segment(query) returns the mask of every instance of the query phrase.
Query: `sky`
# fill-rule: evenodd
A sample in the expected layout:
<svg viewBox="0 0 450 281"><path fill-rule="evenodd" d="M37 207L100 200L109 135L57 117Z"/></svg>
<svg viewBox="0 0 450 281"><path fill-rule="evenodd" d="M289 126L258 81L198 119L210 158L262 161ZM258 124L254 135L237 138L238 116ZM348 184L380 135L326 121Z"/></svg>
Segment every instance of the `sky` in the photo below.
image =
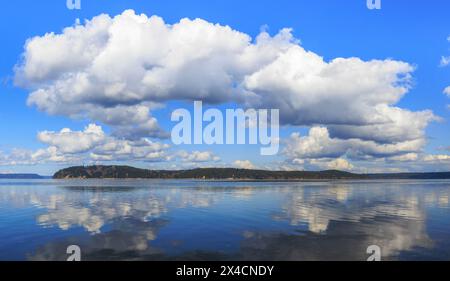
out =
<svg viewBox="0 0 450 281"><path fill-rule="evenodd" d="M123 164L152 169L182 169L198 167L230 167L287 170L316 170L337 169L358 172L450 171L449 113L450 92L450 2L443 0L427 1L381 0L381 9L369 10L365 0L273 1L201 1L81 0L81 10L68 10L65 0L32 1L18 0L3 3L0 12L0 119L0 173L28 172L49 175L62 168L74 165L107 164ZM176 123L170 121L174 109L185 108L192 113L194 101L202 101L205 108L228 109L278 109L280 113L279 154L269 156L260 154L260 145L175 145L169 136Z"/></svg>

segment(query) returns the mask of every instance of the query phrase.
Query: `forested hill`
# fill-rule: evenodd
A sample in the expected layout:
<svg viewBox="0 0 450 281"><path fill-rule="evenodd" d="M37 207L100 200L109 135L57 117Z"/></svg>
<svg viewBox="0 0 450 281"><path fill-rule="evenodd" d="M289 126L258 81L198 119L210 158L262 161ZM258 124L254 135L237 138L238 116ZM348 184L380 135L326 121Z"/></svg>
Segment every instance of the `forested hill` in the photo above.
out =
<svg viewBox="0 0 450 281"><path fill-rule="evenodd" d="M415 173L393 174L358 174L334 170L322 171L278 171L254 170L227 168L203 168L199 169L171 171L167 170L153 170L141 169L128 166L79 166L77 167L72 167L58 171L54 176L55 179L104 179L108 178L125 179L185 179L213 179L224 180L228 179L233 180L318 180L341 179L450 179L450 172L442 173Z"/></svg>

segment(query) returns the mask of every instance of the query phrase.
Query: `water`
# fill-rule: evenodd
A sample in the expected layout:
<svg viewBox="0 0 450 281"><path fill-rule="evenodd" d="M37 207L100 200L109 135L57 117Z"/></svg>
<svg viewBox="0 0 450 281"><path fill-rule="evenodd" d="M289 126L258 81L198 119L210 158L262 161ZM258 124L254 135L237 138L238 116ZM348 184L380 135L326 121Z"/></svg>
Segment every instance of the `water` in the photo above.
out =
<svg viewBox="0 0 450 281"><path fill-rule="evenodd" d="M0 260L67 260L66 248L70 245L80 245L83 260L364 260L368 259L367 246L378 245L382 250L382 260L450 260L450 181L354 181L283 183L253 182L219 182L156 180L97 180L81 181L31 180L0 180Z"/></svg>

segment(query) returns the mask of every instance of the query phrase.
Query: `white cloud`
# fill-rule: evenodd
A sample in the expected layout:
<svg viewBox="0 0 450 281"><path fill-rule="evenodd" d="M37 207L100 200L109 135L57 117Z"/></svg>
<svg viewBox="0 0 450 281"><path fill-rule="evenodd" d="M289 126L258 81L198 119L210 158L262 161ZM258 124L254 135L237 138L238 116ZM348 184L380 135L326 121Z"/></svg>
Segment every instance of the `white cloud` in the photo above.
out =
<svg viewBox="0 0 450 281"><path fill-rule="evenodd" d="M391 107L383 105L376 108L379 113L390 120L377 123L358 126L346 125L333 125L327 126L331 136L344 139L353 139L355 138L363 140L372 141L383 144L392 144L416 140L419 142L425 143L426 136L425 134L425 130L428 124L432 121L437 121L441 119L437 117L430 111L426 110L427 111L414 112L396 107Z"/></svg>
<svg viewBox="0 0 450 281"><path fill-rule="evenodd" d="M160 107L159 105L151 103L144 103L146 104L130 106L132 105L122 105L109 108L96 108L88 109L90 117L94 120L98 120L115 128L114 135L131 139L138 139L149 136L160 138L167 138L168 134L161 129L156 118L152 117L150 111L152 109L156 109Z"/></svg>
<svg viewBox="0 0 450 281"><path fill-rule="evenodd" d="M438 155L426 155L423 160L429 162L450 162L450 155L440 154Z"/></svg>
<svg viewBox="0 0 450 281"><path fill-rule="evenodd" d="M95 124L91 124L86 127L84 131L73 131L69 129L64 129L59 132L51 132L47 131L38 133L38 140L41 142L50 146L49 148L39 150L30 155L37 161L46 160L52 162L65 162L76 159L84 159L84 161L128 161L132 160L151 161L163 161L169 158L165 151L170 145L153 142L147 139L133 140L120 139L106 135L101 127ZM69 156L73 153L72 157L66 158L63 156ZM54 160L61 159L58 161Z"/></svg>
<svg viewBox="0 0 450 281"><path fill-rule="evenodd" d="M254 169L256 168L254 164L250 161L248 160L238 160L234 161L233 165L238 168L243 169Z"/></svg>
<svg viewBox="0 0 450 281"><path fill-rule="evenodd" d="M133 161L152 162L169 162L179 159L184 162L198 163L199 162L217 162L221 158L208 151L195 151L191 152L171 150L170 145L154 141L144 138L137 140L122 139L106 135L101 126L90 124L82 131L73 131L69 129L63 129L59 132L51 132L47 131L38 133L38 139L49 147L36 150L13 149L9 154L0 152L0 165L31 165L47 163L59 163L72 164L106 162L112 161L121 162Z"/></svg>
<svg viewBox="0 0 450 281"><path fill-rule="evenodd" d="M345 159L341 158L337 158L339 159L336 159L327 163L326 166L328 169L337 170L351 171L354 167L350 162Z"/></svg>
<svg viewBox="0 0 450 281"><path fill-rule="evenodd" d="M344 156L355 159L360 159L370 157L386 157L400 155L418 151L424 146L425 140L421 138L415 140L411 140L390 144L380 144L370 140L352 139L347 139L331 138L327 128L323 127L314 127L309 130L309 135L302 137L297 133L292 134L286 143L286 147L284 151L285 155L290 159L309 159L332 158L338 158Z"/></svg>
<svg viewBox="0 0 450 281"><path fill-rule="evenodd" d="M425 172L448 171L450 168L450 155L442 154L435 155L431 154L427 154L422 151L425 141L424 139L388 144L382 144L371 141L367 141L359 139L346 139L332 138L325 127L312 127L308 135L302 137L297 133L292 134L290 138L285 141L286 146L283 152L286 158L285 166L292 170L317 170L332 169L345 170L360 173L393 172Z"/></svg>
<svg viewBox="0 0 450 281"><path fill-rule="evenodd" d="M63 129L59 132L52 132L46 131L38 133L38 139L39 141L48 145L56 147L60 151L64 153L81 153L90 150L105 141L106 137L101 127L94 124L90 124L92 125L87 126L83 132L74 132L67 128Z"/></svg>
<svg viewBox="0 0 450 281"><path fill-rule="evenodd" d="M357 138L383 143L392 143L412 141L422 138L425 127L435 118L431 111L413 112L394 106L409 90L411 77L414 67L404 62L392 60L378 60L364 61L358 58L337 58L327 62L319 55L304 49L292 35L290 29L283 29L273 37L264 31L254 40L248 35L228 27L198 19L193 20L185 19L172 25L165 23L162 18L156 16L136 15L131 9L113 18L106 15L97 16L84 24L66 28L61 34L50 33L27 41L22 61L16 68L16 83L32 90L27 102L50 114L58 114L73 117L84 117L112 126L114 136L136 139L144 136L157 137L167 137L150 111L167 101L180 100L202 100L206 103L217 103L235 101L245 106L264 108L279 108L282 122L286 124L314 126L320 125L328 128L331 135L343 139Z"/></svg>
<svg viewBox="0 0 450 281"><path fill-rule="evenodd" d="M450 155L442 154L410 153L412 154L408 154L400 156L387 158L379 164L385 166L389 165L393 168L395 167L403 172L419 172L428 171L433 172L446 171L450 171Z"/></svg>
<svg viewBox="0 0 450 281"><path fill-rule="evenodd" d="M430 163L422 152L426 142L425 130L430 122L439 119L430 111L412 111L396 105L411 88L412 76L415 67L405 62L390 59L365 61L356 57L325 60L319 54L306 50L292 34L291 29L283 29L273 37L263 30L254 40L248 35L228 27L198 19L184 19L171 25L158 16L135 15L134 11L128 10L117 16L100 15L85 23L66 28L60 34L50 33L29 39L26 43L22 61L16 67L15 83L31 90L27 103L49 114L88 119L111 127L112 135L106 135L101 127L92 124L80 133L65 129L59 132L41 132L37 138L50 147L34 151L17 150L7 155L0 153L0 163L22 163L82 161L180 161L177 165L221 165L219 157L210 152L201 151L185 152L169 151L169 145L149 140L145 137L167 138L167 133L162 130L152 112L165 106L165 102L202 100L206 103L222 103L235 102L244 107L279 108L282 124L311 127L309 135L302 137L296 133L284 142L287 161L281 164L282 169L295 169L313 166L323 169L358 170L356 161L379 160L383 163ZM233 164L237 167L255 167L250 161L237 160ZM443 92L450 96L450 86Z"/></svg>
<svg viewBox="0 0 450 281"><path fill-rule="evenodd" d="M285 170L321 170L334 169L348 171L356 173L390 173L413 172L445 172L450 170L450 155L442 154L437 155L422 153L409 153L400 155L383 157L382 158L352 159L351 162L347 159L343 158L314 158L306 159L296 158L285 161L284 165L279 165Z"/></svg>
<svg viewBox="0 0 450 281"><path fill-rule="evenodd" d="M351 162L344 158L320 158L304 159L297 158L293 159L289 159L284 165L280 165L282 170L292 171L293 170L337 170L353 172L359 172Z"/></svg>
<svg viewBox="0 0 450 281"><path fill-rule="evenodd" d="M107 141L91 150L90 157L92 160L99 161L145 161L152 162L169 161L170 155L166 152L170 145L153 142L147 139L143 139L134 141L109 137Z"/></svg>
<svg viewBox="0 0 450 281"><path fill-rule="evenodd" d="M147 163L158 162L167 166L178 161L183 163L182 168L190 168L199 166L203 163L217 162L221 159L211 151L179 151L175 150L168 144L153 141L146 138L142 138L137 140L131 140L109 136L105 134L102 127L94 124L90 124L82 131L73 131L67 128L57 132L51 132L47 131L38 133L38 139L49 147L36 150L13 149L8 155L0 151L0 165L6 165L10 166L19 165L31 165L47 163L51 163L72 164L77 165L84 163L127 162L134 162L138 161Z"/></svg>
<svg viewBox="0 0 450 281"><path fill-rule="evenodd" d="M158 131L156 120L149 116L149 103L178 99L201 99L205 101L228 101L232 97L231 92L234 87L234 76L239 75L238 64L249 68L253 67L239 61L239 57L250 41L249 37L228 27L212 24L199 19L193 20L184 19L172 26L165 24L161 18L154 16L137 15L130 10L114 18L104 15L96 17L84 25L78 25L64 29L62 34L49 33L44 36L32 38L25 45L24 62L16 68L16 83L34 89L28 100L29 104L51 114L61 114L73 117L79 115L104 122L113 126L117 125L115 115L126 111L131 115L126 119L133 125L145 125L149 128L143 132L154 136L153 131ZM139 112L138 117L133 112Z"/></svg>
<svg viewBox="0 0 450 281"><path fill-rule="evenodd" d="M187 162L196 162L194 163L201 162L209 162L213 161L215 162L220 161L220 158L209 151L193 151L191 152L181 151L176 154L181 158L182 161Z"/></svg>
<svg viewBox="0 0 450 281"><path fill-rule="evenodd" d="M405 154L391 157L388 158L388 160L398 162L416 161L419 159L419 154L417 153L409 153Z"/></svg>
<svg viewBox="0 0 450 281"><path fill-rule="evenodd" d="M69 162L76 163L82 161L80 157L76 155L69 155L61 153L57 148L52 146L44 149L39 149L35 151L23 149L14 149L8 154L4 153L0 153L0 165L6 166L27 165L33 165L52 162L53 163L65 163Z"/></svg>

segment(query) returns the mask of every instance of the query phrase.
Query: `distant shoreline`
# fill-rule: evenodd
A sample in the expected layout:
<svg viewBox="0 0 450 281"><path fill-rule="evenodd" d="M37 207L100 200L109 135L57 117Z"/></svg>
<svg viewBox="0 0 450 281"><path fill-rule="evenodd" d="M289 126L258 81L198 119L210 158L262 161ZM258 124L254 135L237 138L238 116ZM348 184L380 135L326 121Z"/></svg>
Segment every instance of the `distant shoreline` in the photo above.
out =
<svg viewBox="0 0 450 281"><path fill-rule="evenodd" d="M20 179L24 180L29 179L53 179L76 180L113 180L118 179L125 180L129 179L140 180L152 179L157 180L188 180L203 181L226 182L277 182L281 183L286 182L315 182L352 180L357 181L380 180L440 180L450 179L450 172L399 173L359 174L336 170L320 171L278 171L225 168L203 168L187 170L152 170L140 169L128 166L79 166L64 169L57 172L53 177L49 176L43 176L36 174L0 174L0 179Z"/></svg>
<svg viewBox="0 0 450 281"><path fill-rule="evenodd" d="M33 178L1 177L0 180L44 180L67 181L131 181L135 180L142 181L150 180L159 181L184 181L205 182L228 183L306 183L335 182L346 182L348 181L357 182L392 181L410 181L414 180L418 181L429 180L450 180L450 178L356 178L348 179L344 178L330 179L279 179L275 180L267 179L210 179L188 178L55 178L48 176L43 176L38 178Z"/></svg>
<svg viewBox="0 0 450 281"><path fill-rule="evenodd" d="M57 181L74 181L78 180L87 181L126 181L139 180L144 181L148 180L173 181L184 181L205 182L228 183L306 183L311 182L309 183L332 182L344 182L348 181L357 182L389 181L410 181L415 180L419 181L434 180L436 181L441 180L450 180L450 178L395 178L353 179L303 179L281 180L268 180L246 179L227 180L221 179L208 179L186 178L76 178L56 179L50 177L49 179Z"/></svg>
<svg viewBox="0 0 450 281"><path fill-rule="evenodd" d="M10 173L6 174L0 174L0 179L49 179L53 178L49 176L43 176L36 174L29 174L19 173L15 174L13 173Z"/></svg>
<svg viewBox="0 0 450 281"><path fill-rule="evenodd" d="M229 182L291 182L314 181L347 180L390 180L413 179L417 180L422 179L450 179L450 172L412 173L399 173L359 174L336 170L318 171L278 171L225 168L203 168L187 170L153 170L141 169L128 166L77 166L64 169L57 172L52 179L166 179L203 180Z"/></svg>

